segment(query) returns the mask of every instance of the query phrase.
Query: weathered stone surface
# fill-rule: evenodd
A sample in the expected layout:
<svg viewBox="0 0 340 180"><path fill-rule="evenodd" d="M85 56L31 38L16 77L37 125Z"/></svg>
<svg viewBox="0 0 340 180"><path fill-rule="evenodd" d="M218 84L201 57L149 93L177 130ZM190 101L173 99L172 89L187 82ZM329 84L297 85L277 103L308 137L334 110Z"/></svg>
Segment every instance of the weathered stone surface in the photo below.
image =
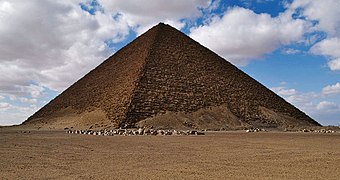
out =
<svg viewBox="0 0 340 180"><path fill-rule="evenodd" d="M224 107L216 113L230 113L228 116L210 116L202 114L197 121L209 123L221 117L233 117L233 122L238 121L242 124L253 127L270 127L268 128L318 126L318 123L227 61L174 28L160 23L119 51L70 87L28 119L24 124L33 124L38 121L48 123L51 118L68 117L68 113L60 114L56 113L67 108L80 115L84 112L92 111L99 109L105 112L107 121L104 125L114 127L130 127L143 120L161 115L170 112L194 113L202 109L208 109L212 107ZM191 122L184 125L194 129L199 128L199 123ZM225 124L229 125L228 120L224 120ZM145 131L143 133L150 133Z"/></svg>

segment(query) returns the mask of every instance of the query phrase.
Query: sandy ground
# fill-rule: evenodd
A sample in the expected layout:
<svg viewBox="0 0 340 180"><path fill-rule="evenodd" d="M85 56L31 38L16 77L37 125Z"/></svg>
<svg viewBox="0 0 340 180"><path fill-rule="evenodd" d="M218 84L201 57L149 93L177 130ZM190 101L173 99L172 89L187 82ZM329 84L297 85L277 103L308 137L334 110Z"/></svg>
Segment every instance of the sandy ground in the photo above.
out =
<svg viewBox="0 0 340 180"><path fill-rule="evenodd" d="M23 133L19 131L0 130L0 179L128 179L254 179L340 179L340 134L287 133L273 132L254 133L236 132L222 132L208 133L204 136L130 136L126 137L116 136L112 137L69 134L62 132L34 131Z"/></svg>

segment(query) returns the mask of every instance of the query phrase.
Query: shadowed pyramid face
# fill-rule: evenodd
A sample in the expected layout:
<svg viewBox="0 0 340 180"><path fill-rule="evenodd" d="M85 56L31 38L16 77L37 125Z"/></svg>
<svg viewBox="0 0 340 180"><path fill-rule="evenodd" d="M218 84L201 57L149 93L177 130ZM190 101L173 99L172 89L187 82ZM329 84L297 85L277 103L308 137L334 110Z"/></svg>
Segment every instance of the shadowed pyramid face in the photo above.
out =
<svg viewBox="0 0 340 180"><path fill-rule="evenodd" d="M319 124L302 112L250 77L225 60L179 31L168 25L160 23L120 50L74 84L23 123L29 125L62 128L67 126L80 127L87 127L93 125L97 127L129 127L137 125L165 128L224 128L228 129L247 127L271 127L275 128L312 126Z"/></svg>

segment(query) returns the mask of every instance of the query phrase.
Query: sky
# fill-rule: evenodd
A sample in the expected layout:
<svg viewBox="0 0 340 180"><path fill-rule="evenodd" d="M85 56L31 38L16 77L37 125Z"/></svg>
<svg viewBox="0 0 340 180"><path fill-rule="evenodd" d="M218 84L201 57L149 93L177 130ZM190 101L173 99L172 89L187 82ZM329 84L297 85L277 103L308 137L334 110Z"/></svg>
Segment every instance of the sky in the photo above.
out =
<svg viewBox="0 0 340 180"><path fill-rule="evenodd" d="M80 78L107 58L153 26L162 21L178 29L232 63L258 81L310 116L323 125L340 125L340 0L288 0L284 1L266 0L150 0L72 0L66 1L44 0L0 0L0 125L20 124L35 112Z"/></svg>

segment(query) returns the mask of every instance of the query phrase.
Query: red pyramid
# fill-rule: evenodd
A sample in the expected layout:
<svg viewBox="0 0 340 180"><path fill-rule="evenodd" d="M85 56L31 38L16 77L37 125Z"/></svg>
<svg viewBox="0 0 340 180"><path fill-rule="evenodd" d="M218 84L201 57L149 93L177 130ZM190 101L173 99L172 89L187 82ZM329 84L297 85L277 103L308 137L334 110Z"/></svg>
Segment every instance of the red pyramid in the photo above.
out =
<svg viewBox="0 0 340 180"><path fill-rule="evenodd" d="M217 129L221 128L230 129L249 127L270 127L274 128L319 126L318 123L227 61L171 26L160 23L152 28L116 53L71 86L29 118L22 124L37 127L61 128L72 127L86 128L92 126L96 128L113 127L152 126L162 128L186 128Z"/></svg>

